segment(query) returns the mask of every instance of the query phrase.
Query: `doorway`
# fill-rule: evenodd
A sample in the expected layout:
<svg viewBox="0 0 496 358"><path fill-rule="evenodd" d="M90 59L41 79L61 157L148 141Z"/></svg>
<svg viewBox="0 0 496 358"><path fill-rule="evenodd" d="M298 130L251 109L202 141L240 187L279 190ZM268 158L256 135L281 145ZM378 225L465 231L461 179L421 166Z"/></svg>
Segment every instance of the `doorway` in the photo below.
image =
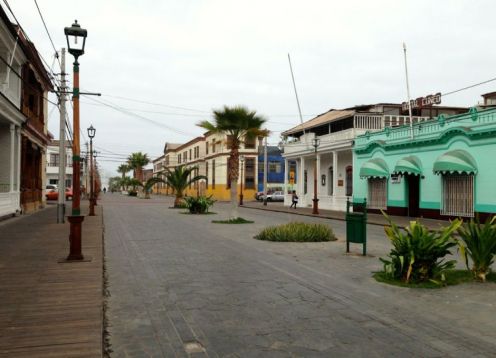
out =
<svg viewBox="0 0 496 358"><path fill-rule="evenodd" d="M408 206L408 216L413 217L419 217L420 188L420 176L416 175L406 175L405 177L407 186Z"/></svg>

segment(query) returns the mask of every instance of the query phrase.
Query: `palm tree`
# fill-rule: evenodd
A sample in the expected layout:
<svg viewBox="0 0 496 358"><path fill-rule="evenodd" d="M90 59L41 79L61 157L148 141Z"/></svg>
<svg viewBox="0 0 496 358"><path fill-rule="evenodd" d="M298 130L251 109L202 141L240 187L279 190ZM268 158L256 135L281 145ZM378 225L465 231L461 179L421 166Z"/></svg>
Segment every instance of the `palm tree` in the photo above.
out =
<svg viewBox="0 0 496 358"><path fill-rule="evenodd" d="M214 122L204 121L197 124L200 127L214 133L219 133L226 134L228 138L228 144L230 151L230 155L228 161L230 183L231 205L231 218L238 218L237 205L237 185L239 173L239 152L240 144L247 140L252 140L258 137L264 137L269 134L268 130L261 128L266 121L263 117L256 114L256 111L251 111L245 107L241 106L230 107L225 106L222 110L213 110Z"/></svg>
<svg viewBox="0 0 496 358"><path fill-rule="evenodd" d="M158 183L165 183L165 180L159 177L150 177L145 183L140 186L142 186L145 193L145 199L150 199L150 192L154 185Z"/></svg>
<svg viewBox="0 0 496 358"><path fill-rule="evenodd" d="M128 164L123 163L117 168L117 172L122 174L122 179L125 180L123 179L127 176L126 175L131 169ZM125 190L123 184L122 189L123 190Z"/></svg>
<svg viewBox="0 0 496 358"><path fill-rule="evenodd" d="M143 182L143 167L150 163L150 159L148 157L146 153L139 152L135 152L130 155L127 160L128 161L128 165L134 172L134 178L138 179L141 182Z"/></svg>
<svg viewBox="0 0 496 358"><path fill-rule="evenodd" d="M164 178L167 184L174 190L175 196L174 207L179 207L180 204L183 197L183 194L187 187L195 182L207 178L203 175L199 175L193 176L195 171L199 167L189 167L179 166L171 170L167 168L165 173Z"/></svg>

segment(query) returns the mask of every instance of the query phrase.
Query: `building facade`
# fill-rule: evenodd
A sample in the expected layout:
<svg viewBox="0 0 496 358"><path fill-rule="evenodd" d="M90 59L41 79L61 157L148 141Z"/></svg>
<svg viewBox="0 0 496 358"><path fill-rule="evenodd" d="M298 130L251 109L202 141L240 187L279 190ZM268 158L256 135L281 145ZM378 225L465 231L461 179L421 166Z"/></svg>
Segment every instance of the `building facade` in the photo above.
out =
<svg viewBox="0 0 496 358"><path fill-rule="evenodd" d="M26 121L26 117L21 111L21 93L22 81L20 75L23 66L27 60L18 40L18 31L11 23L0 6L0 57L4 60L0 62L0 217L14 214L21 211L20 197L21 147L21 133L22 127Z"/></svg>
<svg viewBox="0 0 496 358"><path fill-rule="evenodd" d="M66 156L65 161L61 160L59 154L59 148L60 142L57 140L51 140L47 147L46 160L47 160L46 167L46 184L59 185L59 167L65 162L65 187L67 188L72 187L72 149L70 145L66 145L66 150L65 148ZM85 183L83 179L81 183Z"/></svg>
<svg viewBox="0 0 496 358"><path fill-rule="evenodd" d="M268 163L267 182L267 186L268 190L273 191L284 190L284 182L285 162L282 156L282 151L276 146L267 146L267 159ZM260 151L258 158L258 191L261 192L264 190L264 172L265 168L264 163L264 151L263 147L259 147Z"/></svg>
<svg viewBox="0 0 496 358"><path fill-rule="evenodd" d="M152 161L153 167L153 176L157 176L160 177L164 175L167 169L172 170L177 164L177 158L176 149L182 144L172 143L165 143L163 152L165 153L163 155L157 158ZM169 187L166 183L158 183L154 185L154 193L168 195L172 192Z"/></svg>
<svg viewBox="0 0 496 358"><path fill-rule="evenodd" d="M386 128L380 131L359 136L356 140L353 155L354 164L359 172L354 178L354 186L353 201L360 202L367 198L368 207L373 211L384 210L390 214L434 218L471 217L479 213L482 217L496 213L496 191L493 186L496 175L496 167L490 154L496 152L496 108L481 110L473 108L466 113L453 116L440 115L435 119L413 125L412 129L408 126L393 128Z"/></svg>
<svg viewBox="0 0 496 358"><path fill-rule="evenodd" d="M408 124L410 120L409 116L404 113L400 104L380 103L379 104L358 106L341 110L331 110L289 130L282 133L284 140L285 176L284 176L286 192L285 205L291 205L291 191L295 190L299 197L301 206L312 206L314 193L314 175L317 179L317 194L320 208L341 211L346 210L346 200L353 196L354 168L352 149L355 138L368 132L379 131L388 127L392 128ZM467 110L463 108L438 106L413 110L412 123L421 123L438 114L456 114Z"/></svg>
<svg viewBox="0 0 496 358"><path fill-rule="evenodd" d="M46 182L46 155L47 145L50 140L47 129L48 107L48 92L54 88L35 47L20 30L18 40L24 50L27 60L23 65L21 71L22 82L21 91L21 111L28 118L21 129L21 177L20 181L21 199L21 205L23 212L34 211L43 206L45 201L44 193Z"/></svg>

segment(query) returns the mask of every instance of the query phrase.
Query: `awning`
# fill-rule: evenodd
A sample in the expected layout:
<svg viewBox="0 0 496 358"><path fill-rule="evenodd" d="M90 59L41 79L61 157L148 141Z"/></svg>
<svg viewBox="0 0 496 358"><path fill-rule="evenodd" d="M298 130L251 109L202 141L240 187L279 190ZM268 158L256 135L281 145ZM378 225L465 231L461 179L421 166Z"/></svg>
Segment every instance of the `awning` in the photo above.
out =
<svg viewBox="0 0 496 358"><path fill-rule="evenodd" d="M438 157L434 164L433 169L434 173L439 174L455 173L476 174L477 172L477 167L475 161L471 155L467 152L463 150L454 150L446 153Z"/></svg>
<svg viewBox="0 0 496 358"><path fill-rule="evenodd" d="M384 178L389 176L389 172L387 164L384 160L379 158L375 158L368 161L363 164L360 169L360 174L359 174L361 178Z"/></svg>
<svg viewBox="0 0 496 358"><path fill-rule="evenodd" d="M421 175L422 173L421 163L420 161L417 157L413 156L408 156L399 160L396 164L393 172L396 174L400 174Z"/></svg>

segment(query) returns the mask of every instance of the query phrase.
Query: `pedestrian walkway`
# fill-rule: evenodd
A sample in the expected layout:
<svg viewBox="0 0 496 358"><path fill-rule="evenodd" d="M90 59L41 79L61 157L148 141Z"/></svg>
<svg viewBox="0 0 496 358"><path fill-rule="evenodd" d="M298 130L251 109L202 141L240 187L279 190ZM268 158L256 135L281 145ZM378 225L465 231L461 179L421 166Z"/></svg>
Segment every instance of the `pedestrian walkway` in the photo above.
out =
<svg viewBox="0 0 496 358"><path fill-rule="evenodd" d="M249 202L245 202L243 206L250 209L267 210L277 212L291 213L296 215L311 216L344 221L346 213L343 211L338 211L319 209L319 214L317 215L312 214L312 207L299 207L295 209L285 206L281 203L269 202L266 207L263 202L253 201ZM368 224L384 226L388 223L382 214L367 213ZM447 221L421 218L419 220L430 229L435 229L447 225ZM415 218L400 216L391 216L392 220L401 227L409 226L409 222L417 219Z"/></svg>
<svg viewBox="0 0 496 358"><path fill-rule="evenodd" d="M33 214L10 219L0 223L0 357L102 357L102 325L103 321L102 288L103 267L102 262L102 221L101 206L96 206L97 217L86 217L83 223L83 255L93 258L90 262L58 263L60 259L66 257L69 251L69 224L56 224L56 207L49 204L49 207ZM87 213L87 208L83 207L83 213Z"/></svg>

